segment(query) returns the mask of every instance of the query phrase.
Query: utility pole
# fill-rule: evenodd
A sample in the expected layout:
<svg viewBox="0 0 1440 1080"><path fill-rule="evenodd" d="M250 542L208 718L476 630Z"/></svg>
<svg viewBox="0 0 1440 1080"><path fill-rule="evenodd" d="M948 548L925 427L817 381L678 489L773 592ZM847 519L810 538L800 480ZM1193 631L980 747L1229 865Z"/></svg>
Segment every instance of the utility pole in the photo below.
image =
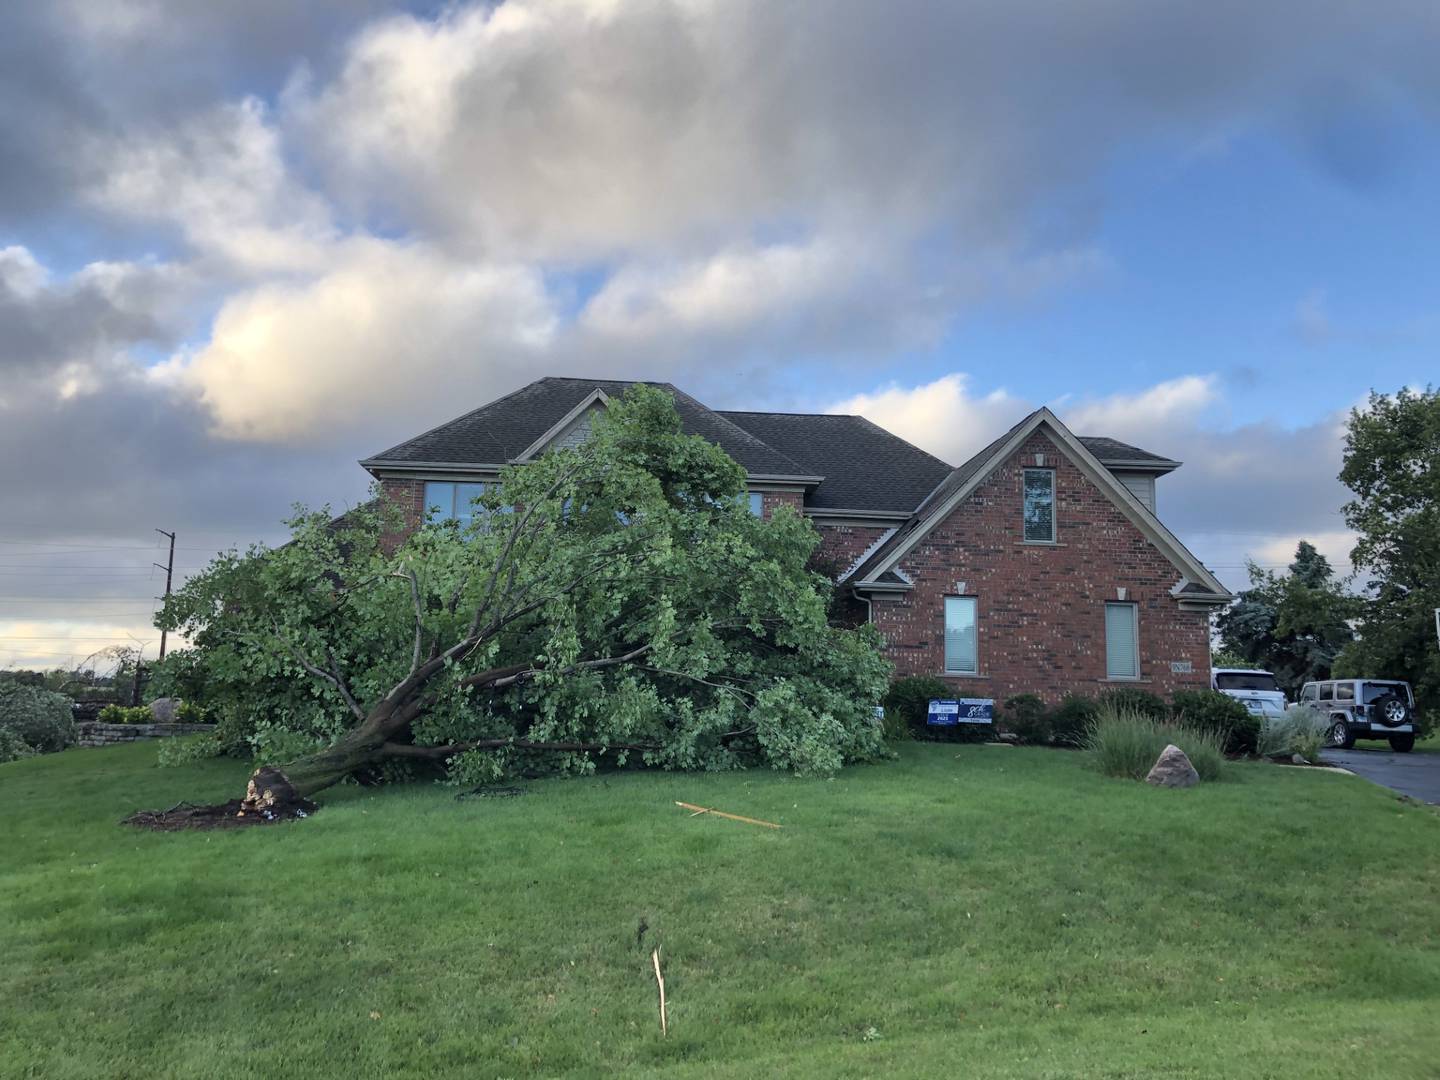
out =
<svg viewBox="0 0 1440 1080"><path fill-rule="evenodd" d="M171 593L176 534L156 527L155 531L169 538L169 553L167 564L162 565L155 562L155 566L166 571L166 578L164 598L168 599ZM166 631L162 628L159 650L159 660L163 661L166 654Z"/></svg>

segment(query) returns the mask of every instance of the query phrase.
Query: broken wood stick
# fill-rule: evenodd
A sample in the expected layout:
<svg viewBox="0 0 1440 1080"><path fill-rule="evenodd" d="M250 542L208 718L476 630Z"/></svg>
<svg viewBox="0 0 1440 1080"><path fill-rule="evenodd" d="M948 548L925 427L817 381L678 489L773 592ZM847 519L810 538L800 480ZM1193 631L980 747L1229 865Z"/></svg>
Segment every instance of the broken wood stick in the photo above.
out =
<svg viewBox="0 0 1440 1080"><path fill-rule="evenodd" d="M662 1036L668 1036L668 1027L666 1005L665 987L660 964L659 947L652 951L652 960L659 993L659 1008Z"/></svg>
<svg viewBox="0 0 1440 1080"><path fill-rule="evenodd" d="M776 829L781 829L781 825L771 822L755 819L683 802L676 801L676 805L688 810L695 811L690 816L697 816L708 813L720 817L745 823Z"/></svg>

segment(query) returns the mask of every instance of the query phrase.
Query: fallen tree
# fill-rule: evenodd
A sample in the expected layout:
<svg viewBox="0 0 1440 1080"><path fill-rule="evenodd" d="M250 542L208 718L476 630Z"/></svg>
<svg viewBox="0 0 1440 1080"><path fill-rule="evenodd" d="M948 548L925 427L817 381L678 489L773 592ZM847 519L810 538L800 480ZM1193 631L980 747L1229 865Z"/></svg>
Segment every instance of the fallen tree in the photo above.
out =
<svg viewBox="0 0 1440 1080"><path fill-rule="evenodd" d="M818 539L810 524L785 508L763 523L743 505L745 474L733 460L704 439L683 434L669 395L640 386L598 418L587 442L510 469L474 503L471 520L428 523L392 553L383 539L397 528L393 508L378 500L332 521L328 512L298 513L284 548L225 554L167 601L159 623L193 640L192 657L225 720L243 729L265 763L252 774L245 805L262 809L291 803L350 776L394 773L419 763L439 764L460 780L481 783L535 768L588 772L602 758L673 768L715 769L760 764L804 772L827 772L879 752L882 738L872 712L889 676L873 630L832 628L825 619L830 583L805 567Z"/></svg>

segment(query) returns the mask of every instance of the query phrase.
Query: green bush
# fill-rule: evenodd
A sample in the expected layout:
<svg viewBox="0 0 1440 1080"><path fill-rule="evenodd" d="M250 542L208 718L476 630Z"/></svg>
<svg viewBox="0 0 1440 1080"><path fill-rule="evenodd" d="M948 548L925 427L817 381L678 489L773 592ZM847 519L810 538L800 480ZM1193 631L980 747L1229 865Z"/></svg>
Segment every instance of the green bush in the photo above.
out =
<svg viewBox="0 0 1440 1080"><path fill-rule="evenodd" d="M1143 780L1167 745L1173 744L1184 752L1203 781L1216 780L1222 775L1224 758L1221 737L1218 733L1164 720L1132 708L1117 707L1108 702L1101 706L1096 721L1086 734L1083 746L1097 767L1106 775Z"/></svg>
<svg viewBox="0 0 1440 1080"><path fill-rule="evenodd" d="M0 727L8 728L29 747L38 752L54 752L75 744L77 736L70 699L64 695L34 686L6 683L0 685Z"/></svg>
<svg viewBox="0 0 1440 1080"><path fill-rule="evenodd" d="M1138 687L1128 686L1119 686L1108 690L1100 695L1099 702L1102 706L1107 704L1117 710L1132 711L1158 719L1164 719L1170 715L1170 710L1164 700L1152 693Z"/></svg>
<svg viewBox="0 0 1440 1080"><path fill-rule="evenodd" d="M1061 704L1050 714L1051 738L1057 745L1074 746L1082 745L1090 728L1098 721L1100 705L1096 699L1080 694L1068 694L1062 700Z"/></svg>
<svg viewBox="0 0 1440 1080"><path fill-rule="evenodd" d="M111 704L101 709L98 715L99 722L111 724L149 724L155 722L154 714L149 706L126 706Z"/></svg>
<svg viewBox="0 0 1440 1080"><path fill-rule="evenodd" d="M186 724L210 724L215 722L215 718L207 708L190 701L183 701L177 711L177 721Z"/></svg>
<svg viewBox="0 0 1440 1080"><path fill-rule="evenodd" d="M1257 741L1257 751L1262 757L1289 758L1296 753L1311 764L1319 761L1329 724L1325 716L1307 705L1287 710L1282 716L1265 716Z"/></svg>
<svg viewBox="0 0 1440 1080"><path fill-rule="evenodd" d="M888 715L893 709L914 739L931 741L962 742L984 741L992 736L990 725L963 724L933 727L927 724L928 702L933 699L953 699L958 696L953 687L935 676L907 676L894 680L882 702Z"/></svg>
<svg viewBox="0 0 1440 1080"><path fill-rule="evenodd" d="M1013 696L1005 701L1000 716L1001 724L1006 731L1017 736L1024 742L1037 745L1046 745L1051 741L1053 730L1050 712L1041 698L1031 692Z"/></svg>
<svg viewBox="0 0 1440 1080"><path fill-rule="evenodd" d="M1225 752L1231 754L1255 754L1262 721L1237 699L1211 689L1177 691L1172 695L1171 714L1176 721L1198 729L1214 731L1221 736Z"/></svg>
<svg viewBox="0 0 1440 1080"><path fill-rule="evenodd" d="M898 710L884 707L882 725L883 736L887 742L895 742L908 740L912 737L907 721Z"/></svg>
<svg viewBox="0 0 1440 1080"><path fill-rule="evenodd" d="M0 726L0 763L9 762L30 756L35 752L20 736L17 732L8 727Z"/></svg>

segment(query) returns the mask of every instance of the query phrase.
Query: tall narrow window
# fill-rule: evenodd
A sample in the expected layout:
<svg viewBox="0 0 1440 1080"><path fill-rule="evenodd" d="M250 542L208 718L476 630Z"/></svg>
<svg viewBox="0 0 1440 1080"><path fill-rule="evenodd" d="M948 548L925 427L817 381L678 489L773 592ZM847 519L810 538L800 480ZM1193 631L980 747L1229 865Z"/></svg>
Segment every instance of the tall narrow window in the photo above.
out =
<svg viewBox="0 0 1440 1080"><path fill-rule="evenodd" d="M1053 469L1024 469L1023 476L1023 514L1024 540L1028 542L1054 542L1056 538L1054 507L1055 497L1055 473Z"/></svg>
<svg viewBox="0 0 1440 1080"><path fill-rule="evenodd" d="M948 674L976 674L978 670L977 602L974 597L945 597L944 671Z"/></svg>
<svg viewBox="0 0 1440 1080"><path fill-rule="evenodd" d="M1140 674L1138 651L1138 609L1136 604L1111 602L1105 604L1106 656L1106 678L1117 679L1138 679Z"/></svg>
<svg viewBox="0 0 1440 1080"><path fill-rule="evenodd" d="M763 496L761 492L748 492L748 504L750 513L757 517L763 516Z"/></svg>

